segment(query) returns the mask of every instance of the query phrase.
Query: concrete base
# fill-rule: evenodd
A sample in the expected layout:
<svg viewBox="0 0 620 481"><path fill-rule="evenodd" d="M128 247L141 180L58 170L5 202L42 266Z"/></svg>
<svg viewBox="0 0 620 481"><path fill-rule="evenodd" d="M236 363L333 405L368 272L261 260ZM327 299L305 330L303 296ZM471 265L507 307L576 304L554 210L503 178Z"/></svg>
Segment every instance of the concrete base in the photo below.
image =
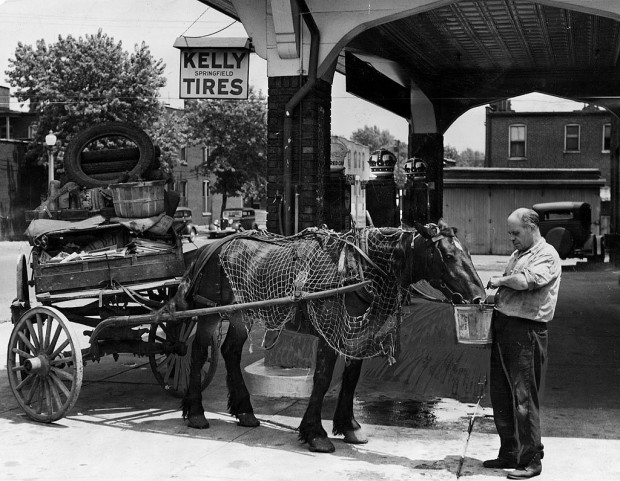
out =
<svg viewBox="0 0 620 481"><path fill-rule="evenodd" d="M263 358L247 366L244 370L244 380L251 395L275 397L309 398L312 392L313 384L314 369L310 368L285 368L265 366ZM340 389L342 375L345 363L342 357L339 357L336 362L329 390L334 391Z"/></svg>
<svg viewBox="0 0 620 481"><path fill-rule="evenodd" d="M308 398L311 394L313 383L313 378L314 370L309 368L286 368L268 367L264 365L264 359L261 359L245 367L244 378L246 385L251 395L270 396L276 396L296 398Z"/></svg>

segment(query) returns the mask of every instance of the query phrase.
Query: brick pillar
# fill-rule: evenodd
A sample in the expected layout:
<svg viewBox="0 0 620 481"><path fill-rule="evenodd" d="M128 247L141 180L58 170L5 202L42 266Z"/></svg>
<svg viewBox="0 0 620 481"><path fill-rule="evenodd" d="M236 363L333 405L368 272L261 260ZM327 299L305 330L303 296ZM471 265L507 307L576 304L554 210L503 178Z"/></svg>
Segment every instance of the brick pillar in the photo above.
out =
<svg viewBox="0 0 620 481"><path fill-rule="evenodd" d="M424 223L436 222L443 216L443 136L439 134L409 134L409 156L422 159L428 165L426 184L417 182L408 188L403 203L403 221L411 226L414 220Z"/></svg>
<svg viewBox="0 0 620 481"><path fill-rule="evenodd" d="M293 111L292 134L292 183L295 194L291 203L293 211L292 216L295 223L295 199L298 199L298 231L325 223L325 186L329 173L331 121L331 84L318 79L315 86ZM290 77L269 77L268 88L268 184L267 188L268 204L267 230L280 233L279 208L283 192L283 176L284 148L283 129L286 104L306 81L305 77L292 76Z"/></svg>

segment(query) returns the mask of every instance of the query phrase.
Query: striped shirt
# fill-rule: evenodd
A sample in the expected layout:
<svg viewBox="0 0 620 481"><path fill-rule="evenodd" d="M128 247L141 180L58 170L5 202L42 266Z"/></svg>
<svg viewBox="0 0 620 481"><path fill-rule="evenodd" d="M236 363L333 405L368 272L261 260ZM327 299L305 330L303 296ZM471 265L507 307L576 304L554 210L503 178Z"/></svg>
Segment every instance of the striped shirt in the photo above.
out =
<svg viewBox="0 0 620 481"><path fill-rule="evenodd" d="M538 242L523 252L515 251L509 260L504 276L523 273L529 287L525 290L515 290L504 286L500 287L496 295L495 308L502 313L508 316L513 316L541 322L548 322L553 319L557 300L561 275L561 264L559 256L554 247L541 238Z"/></svg>

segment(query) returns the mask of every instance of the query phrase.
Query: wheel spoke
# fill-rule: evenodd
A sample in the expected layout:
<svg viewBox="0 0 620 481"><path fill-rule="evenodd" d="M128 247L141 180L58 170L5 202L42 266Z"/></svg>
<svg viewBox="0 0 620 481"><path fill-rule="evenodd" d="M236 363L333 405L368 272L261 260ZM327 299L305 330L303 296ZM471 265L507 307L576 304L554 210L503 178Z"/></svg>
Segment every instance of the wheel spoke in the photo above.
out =
<svg viewBox="0 0 620 481"><path fill-rule="evenodd" d="M48 385L49 391L51 394L51 398L53 401L52 405L52 409L53 409L54 402L58 410L62 410L62 400L58 391L57 387L53 381L51 375L48 379Z"/></svg>
<svg viewBox="0 0 620 481"><path fill-rule="evenodd" d="M58 388L63 393L66 398L70 398L70 392L64 384L58 377L55 372L50 372L50 378Z"/></svg>
<svg viewBox="0 0 620 481"><path fill-rule="evenodd" d="M62 351L66 346L70 344L70 339L65 339L61 345L50 355L50 358L55 359Z"/></svg>
<svg viewBox="0 0 620 481"><path fill-rule="evenodd" d="M32 342L36 348L36 351L40 351L40 342L37 335L36 335L34 327L30 319L26 319L26 325L30 334L31 340L32 338ZM40 320L38 314L37 316L37 324Z"/></svg>
<svg viewBox="0 0 620 481"><path fill-rule="evenodd" d="M47 351L46 351L48 354L53 350L55 349L55 346L57 342L62 331L62 327L61 324L57 324L54 334L54 335L50 343L47 347Z"/></svg>
<svg viewBox="0 0 620 481"><path fill-rule="evenodd" d="M43 347L47 350L49 347L49 345L51 338L52 321L53 320L49 319L46 325L46 333L44 339L44 343Z"/></svg>
<svg viewBox="0 0 620 481"><path fill-rule="evenodd" d="M164 382L167 384L169 381L171 373L172 373L173 367L172 363L174 362L173 356L167 356L162 363L158 365L158 370L163 374Z"/></svg>
<svg viewBox="0 0 620 481"><path fill-rule="evenodd" d="M65 357L61 357L51 360L50 363L51 366L55 366L63 364L67 364L68 365L73 364L75 359L73 355Z"/></svg>
<svg viewBox="0 0 620 481"><path fill-rule="evenodd" d="M25 399L25 402L28 406L32 401L32 400L38 389L40 382L40 378L37 376L35 376L35 381L28 393Z"/></svg>
<svg viewBox="0 0 620 481"><path fill-rule="evenodd" d="M58 377L70 382L74 382L74 376L68 372L58 368L52 366L51 371L51 372L55 373Z"/></svg>
<svg viewBox="0 0 620 481"><path fill-rule="evenodd" d="M47 412L48 416L52 416L53 412L53 409L51 393L49 381L48 379L44 379L45 392L45 405Z"/></svg>
<svg viewBox="0 0 620 481"><path fill-rule="evenodd" d="M182 323L180 329L178 337L179 340L184 340L185 333L188 323Z"/></svg>
<svg viewBox="0 0 620 481"><path fill-rule="evenodd" d="M21 357L25 359L29 359L35 357L30 353L28 353L18 348L14 347L13 349L12 347L12 352L19 355Z"/></svg>
<svg viewBox="0 0 620 481"><path fill-rule="evenodd" d="M26 378L21 381L15 388L16 391L20 391L36 377L36 373L29 373Z"/></svg>
<svg viewBox="0 0 620 481"><path fill-rule="evenodd" d="M43 329L43 325L45 321L41 319L37 316L38 339L38 341L39 349L43 351L44 349L44 340Z"/></svg>
<svg viewBox="0 0 620 481"><path fill-rule="evenodd" d="M180 383L180 374L181 366L180 357L175 355L174 374L174 386L175 390L178 390Z"/></svg>
<svg viewBox="0 0 620 481"><path fill-rule="evenodd" d="M33 345L23 332L25 331L21 331L17 333L19 334L18 335L24 344L30 349L33 354L37 352L37 351Z"/></svg>
<svg viewBox="0 0 620 481"><path fill-rule="evenodd" d="M39 388L38 393L39 393L38 400L38 413L43 413L43 409L44 395L45 384L43 380L41 380L39 384Z"/></svg>

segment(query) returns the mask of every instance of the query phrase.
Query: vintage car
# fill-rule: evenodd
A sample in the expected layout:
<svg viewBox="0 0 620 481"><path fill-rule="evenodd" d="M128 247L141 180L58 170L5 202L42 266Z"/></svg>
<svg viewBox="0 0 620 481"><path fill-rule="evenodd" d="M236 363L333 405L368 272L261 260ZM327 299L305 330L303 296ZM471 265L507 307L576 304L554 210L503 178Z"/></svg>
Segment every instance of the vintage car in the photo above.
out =
<svg viewBox="0 0 620 481"><path fill-rule="evenodd" d="M190 208L186 207L178 207L174 213L173 222L173 229L184 238L186 238L193 243L197 235L197 228L192 221L192 212Z"/></svg>
<svg viewBox="0 0 620 481"><path fill-rule="evenodd" d="M591 232L591 205L585 202L574 202L566 201L535 204L532 208L537 212L540 218L540 229L547 242L554 246L562 259L571 258L586 258L592 261L604 261L605 255L605 247L602 235L596 235Z"/></svg>
<svg viewBox="0 0 620 481"><path fill-rule="evenodd" d="M239 207L237 208L228 208L223 210L220 219L215 221L213 225L209 226L208 237L223 237L244 230L258 229L256 221L255 209L244 207Z"/></svg>
<svg viewBox="0 0 620 481"><path fill-rule="evenodd" d="M255 212L253 208L228 208L223 210L222 214L220 227L224 229L230 227L236 231L257 229Z"/></svg>

